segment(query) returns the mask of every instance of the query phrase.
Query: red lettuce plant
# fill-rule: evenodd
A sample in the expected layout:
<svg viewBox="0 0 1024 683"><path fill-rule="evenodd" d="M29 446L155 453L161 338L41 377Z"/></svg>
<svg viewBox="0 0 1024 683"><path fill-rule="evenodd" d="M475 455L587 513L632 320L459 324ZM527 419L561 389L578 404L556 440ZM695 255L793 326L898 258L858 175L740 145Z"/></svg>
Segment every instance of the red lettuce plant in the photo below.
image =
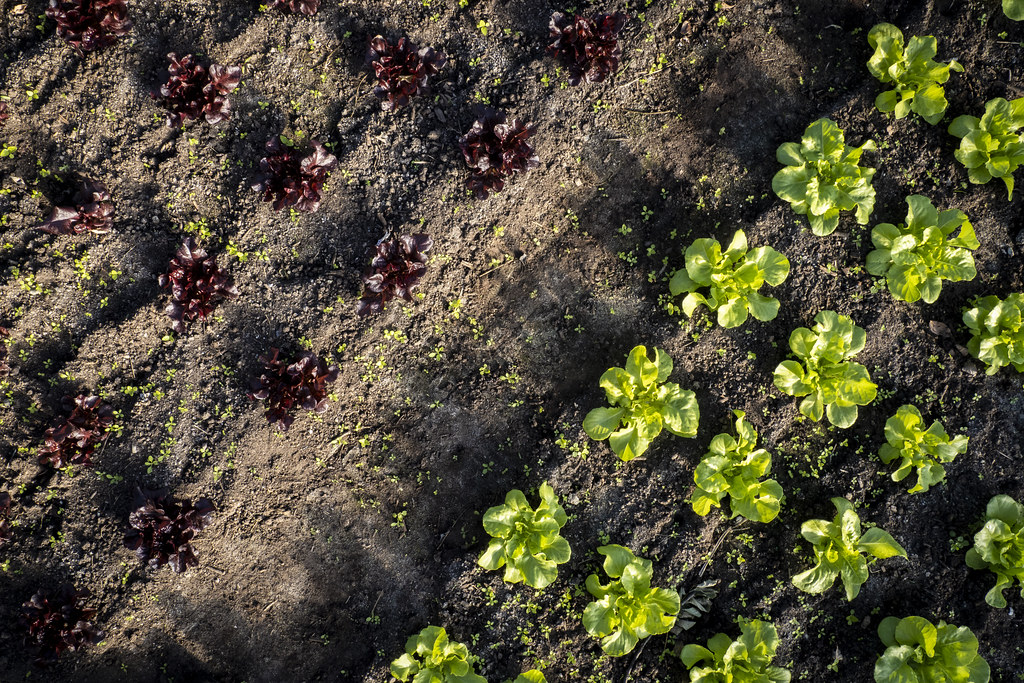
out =
<svg viewBox="0 0 1024 683"><path fill-rule="evenodd" d="M399 296L409 302L412 298L412 290L426 271L427 258L425 254L432 246L432 240L427 234L419 234L399 236L391 234L377 242L369 271L363 277L364 291L357 305L357 314L362 315L381 313L388 301Z"/></svg>
<svg viewBox="0 0 1024 683"><path fill-rule="evenodd" d="M312 151L304 158L294 147L283 145L277 137L267 142L267 156L260 161L261 173L252 188L263 193L263 201L273 201L274 210L279 210L287 206L293 206L300 211L314 212L319 207L322 187L328 175L338 164L336 157L329 153L321 143L312 139L310 143Z"/></svg>
<svg viewBox="0 0 1024 683"><path fill-rule="evenodd" d="M91 457L97 446L105 441L114 422L114 412L112 407L102 402L98 396L87 396L83 394L73 399L66 395L62 400L62 408L69 415L54 422L55 426L48 429L44 436L44 446L40 449L38 460L40 465L49 465L58 469L73 465L91 465Z"/></svg>
<svg viewBox="0 0 1024 683"><path fill-rule="evenodd" d="M320 0L270 0L266 5L270 8L277 8L283 10L289 10L293 13L301 13L310 16L316 14L319 8Z"/></svg>
<svg viewBox="0 0 1024 683"><path fill-rule="evenodd" d="M46 15L57 22L57 34L82 53L102 48L112 44L128 33L132 25L124 0L50 0Z"/></svg>
<svg viewBox="0 0 1024 683"><path fill-rule="evenodd" d="M327 385L338 378L338 366L330 366L311 352L303 352L290 362L279 357L280 349L272 348L270 354L259 358L265 367L263 373L250 381L249 399L266 401L265 417L270 424L278 423L281 430L286 431L295 419L292 413L300 407L320 414L327 409Z"/></svg>
<svg viewBox="0 0 1024 683"><path fill-rule="evenodd" d="M6 102L0 102L0 129L3 128L9 116L8 106Z"/></svg>
<svg viewBox="0 0 1024 683"><path fill-rule="evenodd" d="M370 40L367 56L374 70L378 83L373 92L381 101L383 111L391 111L408 104L411 98L418 95L425 96L430 95L429 77L437 74L447 61L446 56L430 47L418 49L414 43L402 36L395 45L379 35Z"/></svg>
<svg viewBox="0 0 1024 683"><path fill-rule="evenodd" d="M7 375L10 371L10 367L8 363L8 345L10 337L8 330L4 327L0 327L0 376Z"/></svg>
<svg viewBox="0 0 1024 683"><path fill-rule="evenodd" d="M2 548L11 540L11 534L9 521L10 511L12 503L12 497L6 492L0 492L0 548Z"/></svg>
<svg viewBox="0 0 1024 683"><path fill-rule="evenodd" d="M536 125L526 125L517 118L506 124L506 116L504 112L484 107L478 110L478 118L467 133L460 140L460 147L466 162L473 170L467 181L467 187L479 198L486 198L489 192L499 192L504 186L504 177L539 166L539 160L532 147L526 140L536 131Z"/></svg>
<svg viewBox="0 0 1024 683"><path fill-rule="evenodd" d="M41 589L22 605L21 621L27 632L25 641L27 646L36 648L38 654L35 663L41 666L54 662L64 650L76 650L86 645L97 643L106 635L91 622L98 610L86 606L86 599L92 594L86 589L77 590L72 584L65 584L55 592Z"/></svg>
<svg viewBox="0 0 1024 683"><path fill-rule="evenodd" d="M177 53L168 53L169 67L169 80L150 96L160 100L162 106L168 110L167 126L180 126L188 119L196 119L203 115L210 125L230 119L231 105L227 95L241 83L241 67L213 64L207 69L190 53L179 60Z"/></svg>
<svg viewBox="0 0 1024 683"><path fill-rule="evenodd" d="M154 570L167 564L177 573L182 573L189 567L198 566L198 560L190 543L196 533L206 527L214 510L214 505L209 499L201 498L193 502L186 500L178 500L163 491L145 491L137 488L136 499L137 508L129 514L129 522L132 528L125 534L124 543L126 548L134 550L139 560Z"/></svg>
<svg viewBox="0 0 1024 683"><path fill-rule="evenodd" d="M622 53L616 38L629 17L619 12L611 14L597 14L592 18L555 12L550 19L550 37L554 39L548 47L548 52L565 64L569 73L568 83L574 86L585 80L591 83L602 81L617 68Z"/></svg>
<svg viewBox="0 0 1024 683"><path fill-rule="evenodd" d="M209 256L203 248L197 246L192 237L187 237L170 262L168 272L159 276L158 282L161 288L171 288L172 298L165 311L172 321L172 329L179 334L185 334L186 324L198 319L206 320L220 300L237 296L238 291L227 274L219 268L214 257Z"/></svg>
<svg viewBox="0 0 1024 683"><path fill-rule="evenodd" d="M40 230L55 235L75 235L89 232L99 235L110 232L114 207L109 192L103 183L86 178L72 200L73 206L65 206L55 207L46 221L36 227Z"/></svg>

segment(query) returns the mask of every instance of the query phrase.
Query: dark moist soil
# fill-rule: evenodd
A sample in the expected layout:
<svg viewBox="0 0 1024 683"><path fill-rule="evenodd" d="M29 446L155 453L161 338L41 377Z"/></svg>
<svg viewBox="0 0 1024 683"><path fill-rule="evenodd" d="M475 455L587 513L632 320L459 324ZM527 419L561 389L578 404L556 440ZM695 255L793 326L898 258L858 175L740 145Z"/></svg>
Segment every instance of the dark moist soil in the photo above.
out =
<svg viewBox="0 0 1024 683"><path fill-rule="evenodd" d="M703 578L720 580L721 596L681 644L736 630L736 617L772 619L780 633L779 661L800 681L866 681L882 648L875 629L885 616L919 615L972 628L997 681L1013 681L1024 668L1015 588L1008 609L992 609L982 600L995 577L966 568L963 558L993 494L1024 500L1022 377L1008 368L992 377L959 350L968 338L960 314L973 297L1024 289L1022 201L1008 202L1002 182L970 186L946 128L953 115L981 112L987 99L1020 97L1024 28L1005 19L996 0L652 3L647 8L618 0L598 9L629 12L622 67L607 83L570 89L544 50L549 15L565 6L543 1L329 1L313 19L259 10L257 2L129 2L136 27L120 45L83 57L55 36L42 0L0 0L0 90L12 111L0 141L18 146L15 157L1 159L0 324L11 328L13 375L2 383L0 489L15 493L13 543L0 552L0 680L74 681L385 681L408 636L434 623L481 657L480 672L496 683L536 665L553 681L622 681L634 657L609 659L582 627L586 576L599 568L596 546L617 542L654 561L656 585L690 588ZM967 212L980 237L975 281L945 285L936 305L898 303L864 268L870 231L845 215L836 234L820 239L770 191L777 147L823 115L838 122L852 145L875 139L876 223L903 221L906 195L916 193ZM667 280L695 237L729 239L737 227L790 257L792 276L771 292L783 302L778 319L725 331L701 313L692 323L664 311ZM703 420L695 440L663 434L642 458L624 465L581 431L586 411L605 403L597 378L637 344L665 349L676 362L672 380L696 392ZM862 361L879 385L879 399L846 431L808 422L772 384L772 369L788 355L788 334L823 309L837 310L868 330ZM486 543L480 515L514 487L533 492L548 480L565 503L573 557L543 594L475 565ZM688 504L695 466L715 433L732 430L732 409L743 409L759 431L787 497L778 521L764 525L694 515ZM939 40L939 59L957 58L967 68L947 84L950 116L938 125L888 118L872 107L880 86L867 72L867 31L880 20ZM857 600L847 604L839 587L817 597L799 593L788 579L810 565L799 523L833 516L832 496L855 500L863 520L888 529L910 557L878 563ZM121 543L137 485L216 502L214 521L194 542L202 565L182 575L145 569ZM282 436L245 395L259 356L273 346L313 349L341 367L330 408L322 417L304 415ZM471 126L477 101L540 125L534 141L543 165L484 202L467 196L457 138ZM249 188L266 140L296 130L331 144L340 162L317 214L276 213ZM171 334L157 280L187 230L204 220L209 244L242 294L181 338ZM947 483L910 497L877 458L885 420L908 401L970 440L969 452L947 467ZM35 590L68 581L90 590L106 639L36 673L14 615ZM148 93L161 82L170 51L246 66L230 123L169 130ZM367 320L354 315L361 271L384 227L432 234L435 243L421 299ZM381 111L363 58L367 37L378 33L436 47L451 57L432 97L392 116ZM74 477L39 468L35 454L65 395L96 391L120 411L121 431ZM107 183L117 204L116 230L108 236L54 237L32 230L84 175ZM636 681L685 681L672 637L652 638L631 670ZM949 325L951 338L931 333L931 320Z"/></svg>

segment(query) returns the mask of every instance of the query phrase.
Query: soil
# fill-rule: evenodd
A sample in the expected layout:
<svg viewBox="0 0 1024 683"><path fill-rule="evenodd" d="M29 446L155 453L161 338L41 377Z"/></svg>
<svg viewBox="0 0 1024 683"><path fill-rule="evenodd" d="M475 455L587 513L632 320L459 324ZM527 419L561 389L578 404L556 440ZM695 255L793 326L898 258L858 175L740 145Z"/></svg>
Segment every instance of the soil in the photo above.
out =
<svg viewBox="0 0 1024 683"><path fill-rule="evenodd" d="M11 368L0 398L0 489L14 493L14 540L0 551L0 681L385 681L408 636L435 623L481 658L478 670L493 683L537 665L551 681L685 681L673 637L655 637L637 657L607 658L582 626L586 576L599 570L598 545L617 542L654 561L656 585L688 589L704 578L721 582L712 610L677 642L704 642L716 632L737 633L736 617L772 619L782 640L777 659L798 680L871 681L882 617L913 615L971 627L997 681L1015 680L1024 669L1016 589L1002 611L983 602L994 576L966 568L963 558L992 495L1023 499L1024 386L1012 368L990 377L963 351L962 311L975 296L1024 290L1022 208L999 182L970 186L946 128L953 115L980 112L990 97L1021 97L1024 27L1005 19L996 0L880 1L612 2L596 9L629 12L621 69L606 83L570 88L545 51L548 17L565 6L546 1L370 0L327 2L314 18L264 11L248 0L175 3L131 1L135 28L126 41L83 57L54 35L43 0L0 0L0 90L12 112L0 136L18 152L0 160L0 324L11 329ZM901 303L863 269L871 232L845 214L836 233L823 239L771 191L776 148L821 116L834 119L853 145L874 138L876 208L871 223L903 221L909 193L967 212L980 238L975 281L946 284L935 305ZM725 243L737 228L789 256L793 274L770 292L783 303L777 319L725 331L703 312L690 321L664 310L668 279L693 238L713 236ZM663 434L642 458L626 464L581 431L583 416L605 401L597 379L638 344L664 349L676 361L672 380L697 393L702 423L694 440ZM807 421L772 384L773 368L788 355L788 334L826 308L848 315L868 333L859 358L879 385L879 397L847 431ZM510 584L475 563L486 542L480 515L513 488L534 492L548 480L566 505L572 558L545 592ZM762 525L692 512L693 470L714 434L732 430L733 409L742 409L759 431L787 497L777 522ZM939 59L957 58L967 70L946 84L950 115L940 125L888 117L872 107L881 85L866 71L868 30L881 20L939 40ZM788 579L809 566L801 521L833 517L832 496L849 496L864 519L891 532L910 556L877 563L858 598L848 604L839 587L817 597L798 592ZM194 543L201 565L182 574L145 569L121 543L137 486L213 500L218 510ZM183 237L201 221L242 294L183 337L172 334L157 280ZM468 195L457 140L471 126L479 102L540 125L533 142L543 164L482 202ZM291 217L264 204L250 187L266 140L298 131L332 145L339 162L319 212ZM341 368L327 413L301 415L286 435L267 424L246 383L270 347L313 350ZM947 482L912 497L877 458L885 421L905 402L970 438L969 451L947 467ZM89 589L106 639L36 673L15 615L35 590L67 582ZM162 81L171 51L246 66L229 123L168 129L148 93ZM363 320L353 313L370 250L386 229L429 232L435 243L421 299ZM378 33L436 47L451 57L430 98L392 115L381 111L364 58L367 37ZM119 411L122 430L75 476L39 467L35 455L64 395L97 392ZM56 238L32 229L87 176L108 184L118 209L113 234ZM951 337L932 333L933 320L949 326Z"/></svg>

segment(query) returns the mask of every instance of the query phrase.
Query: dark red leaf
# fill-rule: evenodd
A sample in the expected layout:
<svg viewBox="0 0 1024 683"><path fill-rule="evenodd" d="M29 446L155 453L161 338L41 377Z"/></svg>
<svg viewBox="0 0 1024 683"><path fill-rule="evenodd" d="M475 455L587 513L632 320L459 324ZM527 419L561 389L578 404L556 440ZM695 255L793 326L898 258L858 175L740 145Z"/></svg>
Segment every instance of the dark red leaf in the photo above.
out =
<svg viewBox="0 0 1024 683"><path fill-rule="evenodd" d="M536 130L536 125L527 125L518 119L513 119L511 123L506 123L506 113L488 108L480 108L479 117L468 132L460 140L460 148L466 162L474 171L466 182L469 189L479 198L486 198L489 192L499 192L504 186L504 178L539 166L539 159L527 140Z"/></svg>
<svg viewBox="0 0 1024 683"><path fill-rule="evenodd" d="M36 664L42 666L54 662L64 650L75 650L100 641L106 635L91 622L98 610L86 606L85 600L91 595L87 589L77 590L72 584L65 584L55 592L41 589L22 605L21 623L27 630L25 644L37 650Z"/></svg>
<svg viewBox="0 0 1024 683"><path fill-rule="evenodd" d="M338 366L330 366L311 352L304 352L289 361L280 359L280 349L272 348L270 354L259 358L264 367L263 373L250 381L249 399L266 401L265 416L271 424L277 423L282 431L286 431L294 420L294 413L300 407L320 413L327 409L327 385L338 378Z"/></svg>
<svg viewBox="0 0 1024 683"><path fill-rule="evenodd" d="M6 492L0 492L0 548L3 548L11 539L11 532L9 522L10 511L12 504L12 497Z"/></svg>
<svg viewBox="0 0 1024 683"><path fill-rule="evenodd" d="M296 210L311 212L319 208L322 187L328 175L337 165L337 160L319 141L311 140L312 151L303 158L294 148L282 144L277 137L267 142L268 155L260 161L261 173L252 187L263 194L263 201L273 201L274 210L279 210L287 206L294 206Z"/></svg>
<svg viewBox="0 0 1024 683"><path fill-rule="evenodd" d="M288 10L293 13L301 13L310 16L316 14L319 8L320 0L269 0L267 6L270 8L277 8L282 10Z"/></svg>
<svg viewBox="0 0 1024 683"><path fill-rule="evenodd" d="M186 323L206 319L221 300L238 296L238 290L232 283L229 275L219 268L214 257L209 256L205 250L197 246L192 237L187 237L169 264L168 272L159 276L158 281L161 288L171 288L172 300L165 311L172 320L172 330L183 335L186 330Z"/></svg>
<svg viewBox="0 0 1024 683"><path fill-rule="evenodd" d="M73 399L66 395L62 401L62 406L67 416L56 420L53 427L49 428L44 435L44 446L40 449L38 460L41 465L49 465L58 469L73 465L90 465L92 455L97 447L108 437L110 428L114 423L114 412L112 407L103 403L98 396L87 396L83 394Z"/></svg>
<svg viewBox="0 0 1024 683"><path fill-rule="evenodd" d="M54 235L76 235L88 232L99 235L109 233L113 223L114 207L109 192L103 183L86 178L72 200L74 206L55 207L46 221L35 228Z"/></svg>
<svg viewBox="0 0 1024 683"><path fill-rule="evenodd" d="M396 44L392 44L380 35L369 40L367 59L373 67L378 83L373 93L382 100L382 110L391 111L407 105L412 97L430 95L430 88L428 82L429 77L437 74L447 61L445 55L428 47L420 49L405 37L400 38Z"/></svg>
<svg viewBox="0 0 1024 683"><path fill-rule="evenodd" d="M432 246L432 239L426 234L386 237L378 242L375 248L375 256L371 262L370 269L363 277L364 291L357 305L357 313L361 316L383 312L386 303L394 298L399 297L408 301L412 300L412 291L426 271L427 256L425 254Z"/></svg>
<svg viewBox="0 0 1024 683"><path fill-rule="evenodd" d="M129 522L132 528L125 534L124 543L126 548L134 550L139 560L154 570L167 563L176 573L183 573L189 566L198 566L198 560L191 545L195 533L206 527L214 510L213 502L205 498L198 499L194 504L187 500L178 500L168 495L166 491L145 491L137 488L136 499L137 508L129 515Z"/></svg>
<svg viewBox="0 0 1024 683"><path fill-rule="evenodd" d="M187 119L197 119L203 115L210 125L230 119L231 107L228 94L239 85L241 77L241 67L212 64L207 71L191 53L180 59L173 53L169 53L168 81L151 94L168 112L166 121L168 126L181 126Z"/></svg>
<svg viewBox="0 0 1024 683"><path fill-rule="evenodd" d="M103 48L114 43L128 33L132 25L124 0L50 0L46 15L57 22L57 34L73 46L81 53Z"/></svg>
<svg viewBox="0 0 1024 683"><path fill-rule="evenodd" d="M9 353L8 348L10 341L10 335L7 329L3 327L0 327L0 376L6 375L10 372L10 368L8 360Z"/></svg>
<svg viewBox="0 0 1024 683"><path fill-rule="evenodd" d="M617 69L621 53L617 37L629 17L619 12L611 14L597 14L592 18L555 12L550 19L550 35L553 40L547 50L567 67L570 85L577 85L584 79L588 82L600 82Z"/></svg>

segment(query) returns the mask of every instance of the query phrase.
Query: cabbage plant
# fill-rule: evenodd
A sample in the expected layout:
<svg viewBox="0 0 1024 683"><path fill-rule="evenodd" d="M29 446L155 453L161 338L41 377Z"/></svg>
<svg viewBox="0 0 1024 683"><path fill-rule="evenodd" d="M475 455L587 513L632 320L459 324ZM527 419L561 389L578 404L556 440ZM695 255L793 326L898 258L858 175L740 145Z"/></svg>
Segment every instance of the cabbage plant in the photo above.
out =
<svg viewBox="0 0 1024 683"><path fill-rule="evenodd" d="M877 385L872 382L866 367L848 360L865 348L866 332L854 324L849 317L825 310L816 315L814 329L798 328L792 332L789 343L792 351L800 361L785 360L774 371L774 385L785 394L804 398L799 407L800 412L814 421L819 421L825 413L831 424L843 428L851 426L858 417L858 406L871 404L877 394Z"/></svg>
<svg viewBox="0 0 1024 683"><path fill-rule="evenodd" d="M1002 179L1008 190L1008 199L1012 199L1014 184L1013 174L1019 165L1024 162L1024 135L1021 131L1024 126L1024 97L1008 101L1002 98L996 98L986 102L984 115L980 118L968 115L957 116L949 127L949 132L962 140L954 155L968 170L969 181L976 184L984 184L995 178Z"/></svg>
<svg viewBox="0 0 1024 683"><path fill-rule="evenodd" d="M675 590L651 587L653 568L650 560L636 557L628 548L615 544L598 547L597 552L605 556L604 571L613 580L603 586L596 574L591 574L586 581L587 591L597 599L588 604L583 615L583 623L588 633L601 639L601 647L609 656L621 656L630 652L639 641L651 635L667 633L673 626L680 608L680 596Z"/></svg>
<svg viewBox="0 0 1024 683"><path fill-rule="evenodd" d="M741 634L735 641L726 634L720 632L709 640L706 648L695 644L688 644L680 651L683 664L689 668L690 683L790 683L791 673L784 668L771 665L779 645L778 632L772 623L754 619L750 621L741 619L739 623Z"/></svg>
<svg viewBox="0 0 1024 683"><path fill-rule="evenodd" d="M972 252L980 246L973 228L964 213L953 208L939 212L928 198L920 195L907 196L908 212L905 224L881 223L874 228L871 236L875 249L867 255L867 271L873 275L885 277L890 291L896 298L908 302L923 300L930 304L935 302L940 294L943 281L955 281L973 280L977 273Z"/></svg>
<svg viewBox="0 0 1024 683"><path fill-rule="evenodd" d="M859 166L863 151L875 151L875 144L870 139L857 148L846 145L843 131L831 120L823 117L808 126L799 144L791 142L784 143L777 149L777 160L785 166L772 179L772 188L780 198L790 203L795 213L808 216L813 233L820 236L828 235L836 230L841 211L855 210L857 223L866 225L874 208L875 192L871 182L876 169Z"/></svg>
<svg viewBox="0 0 1024 683"><path fill-rule="evenodd" d="M390 674L400 681L416 683L487 683L486 679L474 672L476 657L469 654L468 649L464 644L450 641L443 627L429 626L407 640L405 653L390 664Z"/></svg>
<svg viewBox="0 0 1024 683"><path fill-rule="evenodd" d="M718 434L712 440L708 451L696 468L694 474L696 489L690 499L694 512L702 516L707 515L713 507L719 507L726 496L730 499L731 517L742 516L753 521L768 523L778 515L783 493L781 486L773 479L761 480L771 470L771 456L765 449L756 449L758 434L752 425L744 419L744 411L735 410L737 439L727 433Z"/></svg>
<svg viewBox="0 0 1024 683"><path fill-rule="evenodd" d="M987 683L990 679L990 667L978 653L978 640L967 627L957 627L940 620L937 626L922 617L912 616L901 619L887 616L879 625L878 634L887 650L877 659L874 670L875 683Z"/></svg>
<svg viewBox="0 0 1024 683"><path fill-rule="evenodd" d="M545 482L539 487L540 501L536 509L531 507L522 491L514 489L507 494L503 505L491 507L483 516L484 530L493 537L477 562L486 569L494 570L505 567L504 581L511 583L523 582L540 591L557 578L557 565L568 562L572 553L569 544L560 534L560 530L566 523L567 517L552 488Z"/></svg>
<svg viewBox="0 0 1024 683"><path fill-rule="evenodd" d="M975 535L974 546L966 553L966 563L974 569L987 569L996 574L996 583L985 597L986 602L993 607L1002 608L1008 606L1002 592L1011 587L1016 579L1022 586L1021 595L1024 599L1024 507L1008 495L996 495L989 501L986 511L986 521L982 529Z"/></svg>
<svg viewBox="0 0 1024 683"><path fill-rule="evenodd" d="M761 321L772 321L777 315L780 305L777 299L759 294L759 290L766 283L773 286L781 284L789 275L790 263L786 257L771 247L764 246L748 251L746 236L742 230L737 230L724 253L719 242L711 238L701 238L694 241L685 251L685 268L679 269L672 275L669 285L673 297L686 293L682 306L683 313L690 318L698 306L705 305L717 314L718 323L727 328L737 327L745 322L749 314ZM707 288L706 294L697 291Z"/></svg>
<svg viewBox="0 0 1024 683"><path fill-rule="evenodd" d="M675 435L692 438L696 435L699 419L699 409L694 392L681 389L678 384L665 381L673 369L673 360L662 350L654 348L654 360L648 358L646 348L641 345L633 348L628 356L625 368L613 367L603 373L599 383L613 407L600 407L590 411L584 419L583 428L592 439L600 440L608 439L612 450L625 462L643 454L664 428Z"/></svg>
<svg viewBox="0 0 1024 683"><path fill-rule="evenodd" d="M1002 300L993 295L977 299L973 303L973 307L964 313L963 320L973 335L967 345L969 352L976 358L988 365L986 373L990 375L994 374L1003 366L1012 366L1019 372L1024 372L1024 293L1012 293Z"/></svg>
<svg viewBox="0 0 1024 683"><path fill-rule="evenodd" d="M904 37L900 29L891 24L882 23L873 27L868 35L868 42L875 51L867 64L870 73L883 83L894 85L893 89L881 93L875 100L877 110L887 113L894 113L897 119L906 117L910 112L916 113L931 125L942 119L948 105L942 84L949 80L950 71L963 72L963 67L953 59L947 65L933 60L937 52L937 42L934 36L912 36L904 48Z"/></svg>
<svg viewBox="0 0 1024 683"><path fill-rule="evenodd" d="M842 579L848 601L852 601L858 594L862 585L868 578L868 561L864 555L873 556L871 562L896 556L907 558L906 551L890 534L879 528L872 528L861 534L861 521L848 499L836 497L831 499L838 512L832 521L817 519L805 521L801 527L801 535L813 545L815 566L811 569L796 575L791 579L795 586L803 591L814 594L823 593L831 587L837 578Z"/></svg>
<svg viewBox="0 0 1024 683"><path fill-rule="evenodd" d="M943 481L946 473L943 465L952 462L958 454L966 452L969 437L961 435L951 439L940 422L936 421L925 429L921 413L915 406L908 404L900 407L895 415L886 421L885 434L888 443L881 446L879 455L883 463L888 464L899 458L899 468L891 475L892 481L901 482L916 470L917 480L914 486L907 491L912 494L927 491L930 487Z"/></svg>

